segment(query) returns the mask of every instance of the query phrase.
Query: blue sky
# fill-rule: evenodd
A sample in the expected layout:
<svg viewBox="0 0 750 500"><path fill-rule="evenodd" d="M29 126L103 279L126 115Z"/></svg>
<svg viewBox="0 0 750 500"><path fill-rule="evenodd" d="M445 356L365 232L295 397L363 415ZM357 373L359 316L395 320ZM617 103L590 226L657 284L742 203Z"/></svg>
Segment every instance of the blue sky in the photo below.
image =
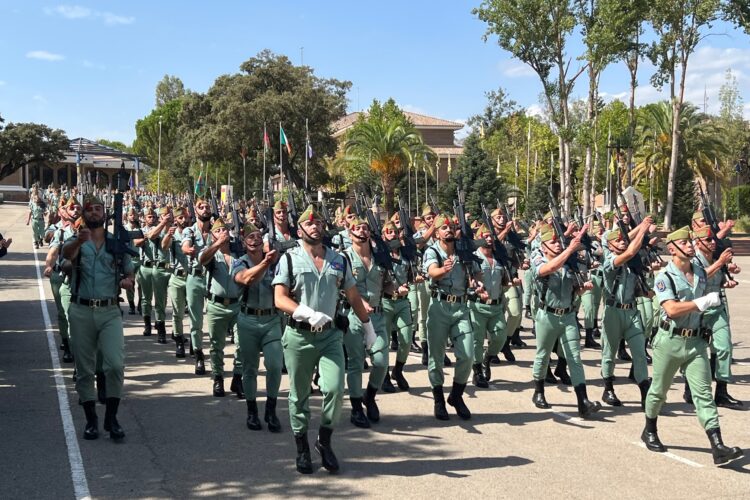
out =
<svg viewBox="0 0 750 500"><path fill-rule="evenodd" d="M240 64L265 48L287 55L297 64L301 57L320 75L353 81L349 105L350 112L367 106L373 98L394 97L404 109L460 121L483 110L485 92L503 86L520 105L537 111L541 86L530 70L498 47L495 40L482 41L485 25L470 14L480 0L312 1L159 2L154 1L68 2L0 1L0 113L7 122L38 122L64 129L70 137L105 138L129 143L135 138L134 123L153 109L155 84L167 73L180 77L188 88L205 93L218 75L237 72ZM721 23L712 30L718 34L703 41L689 68L687 98L702 106L705 88L710 111L717 110L718 94L727 67L733 70L746 101L745 116L750 119L750 37ZM626 95L629 79L622 63L612 66L602 77L600 89L606 99ZM639 103L655 101L664 96L647 83L653 69L644 63L640 76ZM585 98L587 82L581 77L574 94ZM569 52L573 58L581 52L580 41L572 41Z"/></svg>

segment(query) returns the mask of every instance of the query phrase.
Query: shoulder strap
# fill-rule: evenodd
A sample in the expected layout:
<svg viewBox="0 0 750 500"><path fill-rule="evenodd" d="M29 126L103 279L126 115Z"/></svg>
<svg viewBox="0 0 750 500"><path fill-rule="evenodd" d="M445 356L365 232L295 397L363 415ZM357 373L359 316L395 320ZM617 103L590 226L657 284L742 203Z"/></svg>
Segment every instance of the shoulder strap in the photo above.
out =
<svg viewBox="0 0 750 500"><path fill-rule="evenodd" d="M284 255L286 262L290 285L290 293L294 293L293 291L295 287L295 281L294 276L292 271L293 269L291 256L289 252L285 252Z"/></svg>
<svg viewBox="0 0 750 500"><path fill-rule="evenodd" d="M346 252L342 252L344 259L343 277L341 283L340 290L344 290L343 285L344 287L344 282L346 278L347 265L351 266L351 262L348 255L347 256Z"/></svg>
<svg viewBox="0 0 750 500"><path fill-rule="evenodd" d="M249 288L248 286L243 286L244 289L242 297L242 303L246 305L247 303ZM250 268L246 261L242 260L243 265L248 269Z"/></svg>

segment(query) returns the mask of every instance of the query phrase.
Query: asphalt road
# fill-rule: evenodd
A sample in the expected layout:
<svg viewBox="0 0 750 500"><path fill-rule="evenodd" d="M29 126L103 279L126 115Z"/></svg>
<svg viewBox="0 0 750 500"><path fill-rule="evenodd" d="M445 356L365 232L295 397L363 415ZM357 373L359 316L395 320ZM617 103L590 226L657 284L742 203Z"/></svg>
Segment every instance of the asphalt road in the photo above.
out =
<svg viewBox="0 0 750 500"><path fill-rule="evenodd" d="M568 386L548 387L546 393L552 410L537 410L532 403L531 365L534 357L533 339L526 329L522 335L530 346L516 351L517 362L494 367L491 389L467 388L466 400L474 418L463 422L453 414L449 422L437 422L432 415L432 400L426 373L416 354L409 358L405 373L412 387L408 393L378 395L382 421L366 431L350 425L348 399L332 441L343 469L336 477L321 468L308 477L294 472L295 450L286 412L287 379L283 378L280 410L284 433L254 432L245 428L245 402L232 397L213 398L210 376L195 377L191 358L175 360L173 344L158 345L154 337L142 337L140 317L126 315L126 392L118 418L128 436L118 445L103 435L96 442L81 439L85 419L71 380L72 364L60 365L58 345L54 304L47 279L39 287L38 274L45 252L32 250L30 227L25 226L25 206L0 204L0 233L15 240L8 255L0 261L0 430L3 436L0 475L2 498L164 498L187 497L317 497L440 498L449 497L532 498L547 495L577 498L734 498L750 496L750 456L723 467L713 466L708 441L693 412L681 399L681 378L675 381L659 422L660 436L670 453L650 453L638 443L644 421L637 386L627 381L628 363L617 362L617 392L625 406L603 409L595 420L583 421L576 416L574 392ZM741 277L742 286L729 292L735 347L734 383L729 391L750 406L750 308L750 279ZM750 430L745 412L719 409L725 443L750 450ZM582 350L591 399L600 398L599 351ZM320 396L312 397L313 430L318 426ZM225 366L229 377L234 346L228 346ZM47 332L43 307L48 309L53 326ZM750 257L739 257L736 262L750 270ZM100 425L105 409L99 404ZM258 395L262 411L264 393ZM316 468L320 458L312 452Z"/></svg>

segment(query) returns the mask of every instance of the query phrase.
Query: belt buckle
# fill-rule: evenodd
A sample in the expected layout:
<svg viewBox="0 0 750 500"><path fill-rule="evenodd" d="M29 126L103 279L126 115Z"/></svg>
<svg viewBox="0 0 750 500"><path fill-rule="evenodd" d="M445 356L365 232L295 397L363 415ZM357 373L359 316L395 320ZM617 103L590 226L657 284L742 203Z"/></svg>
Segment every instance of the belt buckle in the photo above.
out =
<svg viewBox="0 0 750 500"><path fill-rule="evenodd" d="M692 336L692 332L690 329L684 328L680 330L680 336L684 338L690 337Z"/></svg>
<svg viewBox="0 0 750 500"><path fill-rule="evenodd" d="M565 309L563 308L555 308L554 313L555 315L560 316L564 315L565 313Z"/></svg>
<svg viewBox="0 0 750 500"><path fill-rule="evenodd" d="M315 327L315 326L310 325L310 332L313 333L322 333L323 331L323 325Z"/></svg>
<svg viewBox="0 0 750 500"><path fill-rule="evenodd" d="M485 302L486 305L493 305L493 300L491 299L487 299Z"/></svg>
<svg viewBox="0 0 750 500"><path fill-rule="evenodd" d="M90 299L89 302L89 307L94 309L100 307L101 303L101 300L99 299Z"/></svg>
<svg viewBox="0 0 750 500"><path fill-rule="evenodd" d="M223 298L223 300L222 302L224 306L226 306L230 305L230 299L228 298Z"/></svg>
<svg viewBox="0 0 750 500"><path fill-rule="evenodd" d="M457 300L457 296L455 295L447 295L446 297L446 301L450 303L455 303Z"/></svg>
<svg viewBox="0 0 750 500"><path fill-rule="evenodd" d="M624 304L623 307L624 310L629 310L633 308L633 304Z"/></svg>

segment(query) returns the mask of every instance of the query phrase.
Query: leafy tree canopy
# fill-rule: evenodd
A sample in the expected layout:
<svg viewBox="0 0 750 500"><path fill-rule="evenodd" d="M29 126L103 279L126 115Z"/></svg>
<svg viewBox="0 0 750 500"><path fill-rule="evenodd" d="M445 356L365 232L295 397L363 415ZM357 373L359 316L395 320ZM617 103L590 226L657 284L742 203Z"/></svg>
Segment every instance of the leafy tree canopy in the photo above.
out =
<svg viewBox="0 0 750 500"><path fill-rule="evenodd" d="M4 128L0 127L0 179L7 177L25 165L38 162L50 162L64 159L64 153L69 147L69 140L63 130L53 129L43 124L29 123L8 123Z"/></svg>

